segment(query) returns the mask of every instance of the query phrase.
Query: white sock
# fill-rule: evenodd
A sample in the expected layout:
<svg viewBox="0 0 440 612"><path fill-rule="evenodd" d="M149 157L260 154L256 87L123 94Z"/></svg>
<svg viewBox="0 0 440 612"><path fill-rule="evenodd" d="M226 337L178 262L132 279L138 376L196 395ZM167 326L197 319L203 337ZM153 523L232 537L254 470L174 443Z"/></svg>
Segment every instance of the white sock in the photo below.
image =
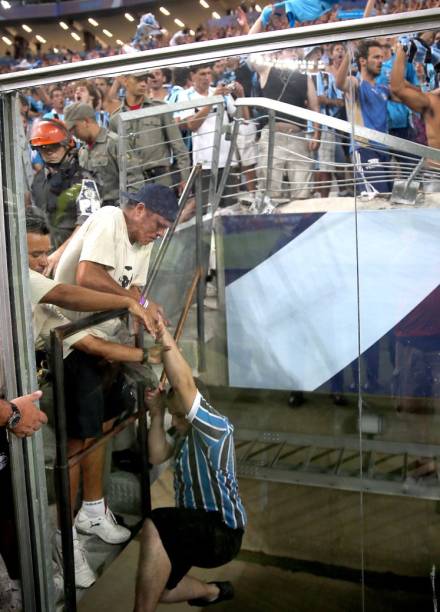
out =
<svg viewBox="0 0 440 612"><path fill-rule="evenodd" d="M106 507L104 498L101 499L87 502L88 501L82 501L82 510L86 513L88 517L92 518L95 517L104 516L106 511Z"/></svg>

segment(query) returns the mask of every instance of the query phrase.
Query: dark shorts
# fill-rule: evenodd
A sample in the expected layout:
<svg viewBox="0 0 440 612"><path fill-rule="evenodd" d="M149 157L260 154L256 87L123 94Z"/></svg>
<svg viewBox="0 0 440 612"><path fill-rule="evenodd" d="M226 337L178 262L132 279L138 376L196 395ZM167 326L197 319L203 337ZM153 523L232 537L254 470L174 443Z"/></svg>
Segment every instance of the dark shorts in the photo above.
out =
<svg viewBox="0 0 440 612"><path fill-rule="evenodd" d="M373 187L379 193L391 193L393 188L393 183L390 179L391 175L391 171L389 166L390 158L388 153L366 148L361 148L354 153L359 159L357 164L356 179L356 188L358 195L366 190L368 184Z"/></svg>
<svg viewBox="0 0 440 612"><path fill-rule="evenodd" d="M123 383L122 373L112 374L108 365L100 359L77 350L73 350L71 354L64 360L64 379L67 432L68 438L79 439L95 438L102 434L102 424L107 421L120 415L125 407L122 402L121 395Z"/></svg>
<svg viewBox="0 0 440 612"><path fill-rule="evenodd" d="M182 578L188 573L192 566L207 568L218 567L231 561L239 552L243 534L243 530L230 528L223 522L221 513L181 508L159 508L152 511L150 517L157 529L172 566L171 573L165 588L170 590L175 588Z"/></svg>

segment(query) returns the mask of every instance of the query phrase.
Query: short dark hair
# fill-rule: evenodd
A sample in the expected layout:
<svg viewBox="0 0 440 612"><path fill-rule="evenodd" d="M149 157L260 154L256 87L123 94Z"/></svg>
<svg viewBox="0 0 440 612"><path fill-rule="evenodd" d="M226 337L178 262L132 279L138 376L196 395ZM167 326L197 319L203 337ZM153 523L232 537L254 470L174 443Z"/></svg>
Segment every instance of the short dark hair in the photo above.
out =
<svg viewBox="0 0 440 612"><path fill-rule="evenodd" d="M56 85L51 88L49 94L51 99L53 96L54 92L59 91L60 91L64 96L62 87L58 85Z"/></svg>
<svg viewBox="0 0 440 612"><path fill-rule="evenodd" d="M196 64L191 66L190 69L192 73L196 73L198 70L205 69L207 68L212 69L213 65L212 63L199 63L201 64Z"/></svg>
<svg viewBox="0 0 440 612"><path fill-rule="evenodd" d="M190 77L190 70L186 67L175 67L172 71L172 80L173 84L179 86L184 87Z"/></svg>
<svg viewBox="0 0 440 612"><path fill-rule="evenodd" d="M36 207L31 207L26 210L25 216L26 224L26 233L33 233L41 235L48 235L50 232L44 213Z"/></svg>
<svg viewBox="0 0 440 612"><path fill-rule="evenodd" d="M374 47L382 48L381 44L378 40L374 39L368 40L362 40L359 44L357 49L356 58L356 62L360 71L360 59L368 59L370 49Z"/></svg>

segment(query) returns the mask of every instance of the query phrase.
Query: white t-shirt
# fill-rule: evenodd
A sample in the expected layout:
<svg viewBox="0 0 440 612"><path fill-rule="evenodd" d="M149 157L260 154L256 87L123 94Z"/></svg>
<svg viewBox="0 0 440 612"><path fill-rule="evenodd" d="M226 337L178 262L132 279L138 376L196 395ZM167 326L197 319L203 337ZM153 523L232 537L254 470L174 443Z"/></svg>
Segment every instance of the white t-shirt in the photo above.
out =
<svg viewBox="0 0 440 612"><path fill-rule="evenodd" d="M112 206L106 206L91 215L74 235L63 253L56 271L55 281L76 285L76 273L78 265L81 261L89 261L105 266L109 275L122 287L128 289L133 285L145 285L152 248L152 244L144 245L130 242L123 212L120 208ZM62 311L69 319L74 321L91 314L66 310ZM110 332L110 328L105 324L106 332L112 335L114 331Z"/></svg>
<svg viewBox="0 0 440 612"><path fill-rule="evenodd" d="M215 105L210 110L206 118L198 130L192 132L193 154L193 160L194 166L201 161L203 169L210 169L212 165L213 149L216 127L217 118ZM200 108L190 109L178 112L180 120L182 120L195 114L203 107L203 98L214 96L215 88L210 87L208 92L205 96L200 94L194 88L190 88L187 92L187 100L194 101L200 100ZM223 133L220 141L219 168L225 167L230 147L230 141L227 141ZM225 111L223 117L223 125L229 125L228 113L231 115L235 114L236 109L231 95L225 96L227 111Z"/></svg>
<svg viewBox="0 0 440 612"><path fill-rule="evenodd" d="M59 326L70 323L54 305L40 303L44 296L60 283L46 277L33 270L29 270L30 278L31 301L33 321L33 326L35 349L40 350L49 349L50 337L51 330ZM63 342L63 357L66 358L71 352L74 344L89 334L91 330L85 330L72 335Z"/></svg>

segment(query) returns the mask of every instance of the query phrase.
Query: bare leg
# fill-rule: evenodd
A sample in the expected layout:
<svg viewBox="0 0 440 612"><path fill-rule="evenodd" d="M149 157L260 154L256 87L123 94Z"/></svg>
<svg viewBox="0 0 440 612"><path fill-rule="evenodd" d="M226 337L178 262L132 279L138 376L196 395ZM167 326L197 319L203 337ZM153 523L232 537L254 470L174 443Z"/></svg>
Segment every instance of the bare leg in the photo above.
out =
<svg viewBox="0 0 440 612"><path fill-rule="evenodd" d="M163 545L158 532L154 524L150 519L146 519L143 528L141 535L141 546L136 585L135 607L133 612L154 612L160 600L171 571L171 564Z"/></svg>
<svg viewBox="0 0 440 612"><path fill-rule="evenodd" d="M80 464L76 464L76 465L69 469L70 485L70 496L71 504L72 518L73 520L74 508L77 497L79 488L80 476ZM76 439L69 439L67 444L68 458L82 451L85 446L85 441Z"/></svg>
<svg viewBox="0 0 440 612"><path fill-rule="evenodd" d="M83 501L93 501L102 499L104 495L103 476L105 460L106 445L104 444L89 454L85 456L81 463L83 478ZM103 424L103 432L105 433L113 427L114 419ZM90 446L94 441L94 439L87 439L84 447Z"/></svg>
<svg viewBox="0 0 440 612"><path fill-rule="evenodd" d="M165 589L160 599L160 602L165 603L174 603L187 601L193 599L197 599L202 598L211 601L217 598L220 592L218 587L214 584L208 584L188 575L182 579L174 589L170 590Z"/></svg>
<svg viewBox="0 0 440 612"><path fill-rule="evenodd" d="M247 191L255 191L257 188L257 176L256 172L255 167L248 167L244 169L243 168L243 173L246 180L246 187Z"/></svg>

